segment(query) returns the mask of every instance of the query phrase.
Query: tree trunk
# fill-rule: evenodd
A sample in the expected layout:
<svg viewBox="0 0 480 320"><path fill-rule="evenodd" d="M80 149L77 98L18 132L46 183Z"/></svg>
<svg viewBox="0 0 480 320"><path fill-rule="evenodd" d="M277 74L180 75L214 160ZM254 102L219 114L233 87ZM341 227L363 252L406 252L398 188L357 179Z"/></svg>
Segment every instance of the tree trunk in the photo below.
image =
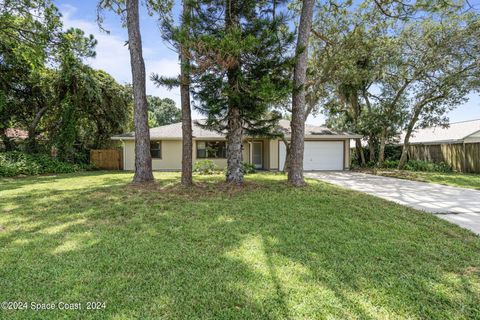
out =
<svg viewBox="0 0 480 320"><path fill-rule="evenodd" d="M290 145L287 139L283 136L281 139L285 145L286 152L285 161L284 167L282 171L285 173L288 172L289 165L290 159Z"/></svg>
<svg viewBox="0 0 480 320"><path fill-rule="evenodd" d="M227 168L226 181L231 183L242 184L244 179L242 167L242 142L243 130L241 121L240 116L240 111L238 107L230 106L228 113L228 123L227 146Z"/></svg>
<svg viewBox="0 0 480 320"><path fill-rule="evenodd" d="M29 124L28 129L28 135L26 143L27 151L33 153L38 151L37 140L36 141L37 129L38 125L41 119L47 110L49 106L48 105L41 107L39 111L36 114L32 122Z"/></svg>
<svg viewBox="0 0 480 320"><path fill-rule="evenodd" d="M237 99L229 98L228 103L227 126L227 166L226 181L230 183L243 184L244 178L242 167L242 145L243 129L240 110ZM237 28L239 24L238 4L237 0L227 0L227 9L225 13L226 23L225 27L228 32ZM232 58L232 62L227 72L229 87L233 89L238 87L238 78L241 71L239 59L233 56Z"/></svg>
<svg viewBox="0 0 480 320"><path fill-rule="evenodd" d="M409 140L410 138L416 123L418 120L421 110L423 106L416 106L414 110L414 114L409 123L407 127L407 128L402 149L402 151L398 166L398 169L401 170L403 169L407 161L408 152L409 144Z"/></svg>
<svg viewBox="0 0 480 320"><path fill-rule="evenodd" d="M365 166L366 164L365 156L363 150L360 137L355 139L355 144L357 153L357 157L359 157L360 163L361 166Z"/></svg>
<svg viewBox="0 0 480 320"><path fill-rule="evenodd" d="M1 138L5 148L5 151L12 151L16 150L16 145L14 141L6 135L6 128L0 131L0 138Z"/></svg>
<svg viewBox="0 0 480 320"><path fill-rule="evenodd" d="M373 137L370 137L368 141L369 151L369 162L374 163L376 158L375 155L375 148L374 141Z"/></svg>
<svg viewBox="0 0 480 320"><path fill-rule="evenodd" d="M292 109L291 132L290 155L289 163L288 180L293 186L302 186L305 184L303 174L304 142L305 120L305 85L308 54L308 41L311 29L313 14L314 0L303 0L302 10L301 13L297 40L292 97Z"/></svg>
<svg viewBox="0 0 480 320"><path fill-rule="evenodd" d="M135 172L133 180L134 183L152 182L154 180L152 172L152 163L150 151L150 139L148 123L148 108L147 110L145 67L142 52L142 44L140 30L138 0L126 0L126 6L127 24L132 75L132 79L134 98L134 112L135 134Z"/></svg>
<svg viewBox="0 0 480 320"><path fill-rule="evenodd" d="M383 139L380 142L380 146L379 155L378 164L381 168L383 166L385 159L385 146L386 142L385 139L381 138Z"/></svg>
<svg viewBox="0 0 480 320"><path fill-rule="evenodd" d="M384 162L385 158L385 152L386 138L386 134L387 128L383 128L382 131L380 138L380 144L379 157L378 162L379 166L382 166Z"/></svg>
<svg viewBox="0 0 480 320"><path fill-rule="evenodd" d="M190 99L190 62L189 55L188 40L182 39L183 43L180 44L180 50L181 72L180 78L181 82L180 86L181 96L182 128L182 168L181 183L185 186L190 186L192 183L192 136L192 125ZM187 35L190 31L190 8L188 2L190 0L183 0L183 8L182 27Z"/></svg>
<svg viewBox="0 0 480 320"><path fill-rule="evenodd" d="M34 153L37 152L38 148L37 147L36 135L36 131L34 127L29 127L27 131L29 133L25 142L26 152L30 153Z"/></svg>
<svg viewBox="0 0 480 320"><path fill-rule="evenodd" d="M409 139L411 134L411 130L409 133L408 130L404 139L404 143L402 147L402 151L398 166L398 169L401 170L403 169L407 161L408 152L409 144Z"/></svg>

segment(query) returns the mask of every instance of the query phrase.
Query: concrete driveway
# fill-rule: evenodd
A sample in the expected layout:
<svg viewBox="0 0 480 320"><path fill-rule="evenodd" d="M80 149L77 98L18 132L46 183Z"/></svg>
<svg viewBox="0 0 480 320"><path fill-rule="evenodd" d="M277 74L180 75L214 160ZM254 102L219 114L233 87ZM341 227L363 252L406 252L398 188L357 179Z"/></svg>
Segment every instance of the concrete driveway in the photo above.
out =
<svg viewBox="0 0 480 320"><path fill-rule="evenodd" d="M468 229L479 235L480 235L480 191L429 183L420 182L353 172L310 172L305 174L306 177L318 179L350 189L367 193L417 209L433 213L439 217L446 220Z"/></svg>

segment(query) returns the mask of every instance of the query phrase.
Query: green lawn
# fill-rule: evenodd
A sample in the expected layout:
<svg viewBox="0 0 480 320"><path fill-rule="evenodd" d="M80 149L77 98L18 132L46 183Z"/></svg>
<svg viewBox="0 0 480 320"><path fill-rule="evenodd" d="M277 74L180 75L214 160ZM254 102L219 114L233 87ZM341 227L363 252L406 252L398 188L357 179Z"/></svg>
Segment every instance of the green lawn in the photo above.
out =
<svg viewBox="0 0 480 320"><path fill-rule="evenodd" d="M177 173L156 173L157 185L146 188L130 186L131 173L94 172L77 174L0 180L0 301L20 301L42 303L83 303L80 311L0 311L0 319L39 319L62 318L95 319L314 319L480 319L480 237L436 217L370 196L345 190L317 181L309 181L309 187L293 189L286 186L284 174L249 174L245 188L224 185L220 176L196 178L196 188L187 191L176 185L179 178ZM106 308L98 311L85 310L87 301L106 302Z"/></svg>
<svg viewBox="0 0 480 320"><path fill-rule="evenodd" d="M480 174L449 173L427 172L414 172L410 171L388 170L377 170L376 174L380 175L418 181L435 183L460 187L480 190Z"/></svg>

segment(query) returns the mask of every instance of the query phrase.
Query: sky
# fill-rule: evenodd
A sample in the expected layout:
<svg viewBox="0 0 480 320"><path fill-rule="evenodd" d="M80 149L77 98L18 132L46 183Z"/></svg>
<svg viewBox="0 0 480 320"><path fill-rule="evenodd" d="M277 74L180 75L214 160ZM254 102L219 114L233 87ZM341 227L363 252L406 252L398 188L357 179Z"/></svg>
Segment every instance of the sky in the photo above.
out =
<svg viewBox="0 0 480 320"><path fill-rule="evenodd" d="M96 57L86 62L94 68L101 69L109 73L120 83L131 83L131 74L129 52L125 43L128 38L126 31L122 26L120 19L113 14L105 13L103 28L110 31L109 35L100 29L96 21L96 7L98 0L61 0L54 2L62 14L65 28L75 27L81 29L87 34L92 34L99 41L96 50ZM143 49L147 77L154 73L164 76L172 77L179 74L179 63L177 55L170 45L162 40L155 17L149 16L145 8L141 8L140 20ZM459 106L449 113L450 122L456 122L475 119L480 119L480 94L469 94L469 102ZM162 98L172 98L180 107L180 98L179 89L168 90L164 88L158 88L147 78L147 94L158 96ZM325 120L323 114L316 117L311 116L307 119L307 123L319 125L323 124ZM193 119L202 118L197 112L193 111ZM174 15L178 15L179 7L174 7Z"/></svg>

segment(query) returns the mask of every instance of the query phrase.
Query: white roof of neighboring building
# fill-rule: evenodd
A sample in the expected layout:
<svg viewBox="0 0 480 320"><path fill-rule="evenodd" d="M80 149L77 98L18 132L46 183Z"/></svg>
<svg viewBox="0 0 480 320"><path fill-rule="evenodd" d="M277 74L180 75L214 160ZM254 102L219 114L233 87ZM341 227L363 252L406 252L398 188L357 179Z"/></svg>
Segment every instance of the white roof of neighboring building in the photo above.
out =
<svg viewBox="0 0 480 320"><path fill-rule="evenodd" d="M153 128L150 129L150 139L166 139L177 140L182 138L182 123L176 123ZM305 127L305 136L312 138L316 137L333 138L354 138L359 136L344 132L338 132L323 126L317 126L306 124ZM193 137L197 139L199 138L206 139L213 139L217 138L221 139L225 139L225 134L220 133L203 128L198 125L197 122L202 120L196 120L192 122ZM279 120L279 126L288 138L290 134L290 122L287 120ZM134 132L124 134L116 135L111 138L114 140L134 140Z"/></svg>
<svg viewBox="0 0 480 320"><path fill-rule="evenodd" d="M480 119L473 120L451 123L446 127L438 126L415 130L410 137L410 143L414 144L417 143L439 143L446 142L450 143L455 142L462 142L471 136L475 136L480 133ZM405 133L402 133L400 143L403 143Z"/></svg>

